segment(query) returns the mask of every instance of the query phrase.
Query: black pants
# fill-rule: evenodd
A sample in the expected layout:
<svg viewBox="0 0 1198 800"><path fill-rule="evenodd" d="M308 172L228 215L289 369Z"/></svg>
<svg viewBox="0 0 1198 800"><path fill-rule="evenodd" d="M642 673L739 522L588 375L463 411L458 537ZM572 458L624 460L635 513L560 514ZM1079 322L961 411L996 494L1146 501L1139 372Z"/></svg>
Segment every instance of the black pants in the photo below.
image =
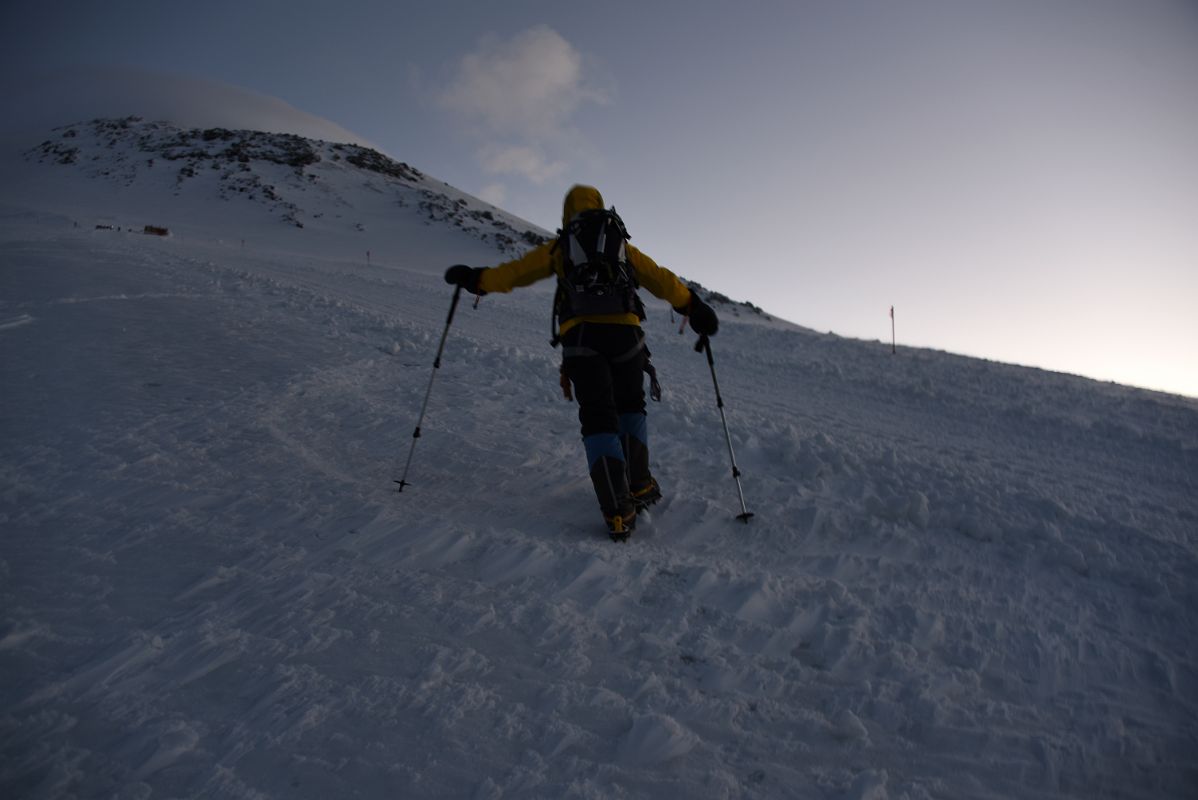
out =
<svg viewBox="0 0 1198 800"><path fill-rule="evenodd" d="M645 414L644 369L646 356L643 333L638 326L615 324L582 323L566 333L562 342L566 374L572 383L579 406L579 416L582 437L605 433L619 433L619 417L624 414Z"/></svg>
<svg viewBox="0 0 1198 800"><path fill-rule="evenodd" d="M579 408L579 419L590 472L601 508L606 515L629 513L632 506L630 491L650 484L644 384L644 372L647 355L642 331L635 325L583 323L564 334L562 342L566 375L573 385Z"/></svg>

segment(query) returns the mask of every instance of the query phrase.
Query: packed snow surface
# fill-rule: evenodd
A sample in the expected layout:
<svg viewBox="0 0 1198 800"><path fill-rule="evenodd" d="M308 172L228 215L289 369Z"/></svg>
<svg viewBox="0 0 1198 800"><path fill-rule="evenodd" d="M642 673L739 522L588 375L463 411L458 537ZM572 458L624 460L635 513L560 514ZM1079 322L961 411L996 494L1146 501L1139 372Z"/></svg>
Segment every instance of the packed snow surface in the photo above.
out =
<svg viewBox="0 0 1198 800"><path fill-rule="evenodd" d="M205 189L143 164L89 201L87 188L109 179L65 163L25 162L44 192L7 190L0 226L0 795L15 798L783 797L858 800L964 798L1190 798L1198 793L1198 401L1040 371L823 335L724 303L712 352L752 521L744 525L709 370L666 307L650 297L646 331L666 395L649 409L654 470L666 493L625 545L608 540L587 478L574 407L560 396L557 353L548 346L549 286L459 304L403 494L396 492L452 296L439 273L452 262L497 263L514 247L460 223L485 206L440 185L459 221L407 199L432 190L432 179L343 169L323 143L319 165L259 163L235 180L269 180L282 200L223 199L213 166ZM173 227L167 238L128 232L144 223Z"/></svg>

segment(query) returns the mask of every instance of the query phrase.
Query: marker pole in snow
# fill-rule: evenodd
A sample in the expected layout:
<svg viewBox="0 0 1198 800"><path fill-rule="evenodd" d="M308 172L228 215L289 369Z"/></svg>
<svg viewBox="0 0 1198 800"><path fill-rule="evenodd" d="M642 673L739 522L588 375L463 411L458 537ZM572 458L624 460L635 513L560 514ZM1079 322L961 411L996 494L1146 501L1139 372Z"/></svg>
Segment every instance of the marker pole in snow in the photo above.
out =
<svg viewBox="0 0 1198 800"><path fill-rule="evenodd" d="M406 480L414 452L416 441L421 436L421 427L428 405L436 373L441 364L441 358L447 337L459 299L461 290L460 286L455 289L445 325L439 344L429 382L416 426L413 435L412 443L402 477L394 482L399 485L398 491L402 492L405 486L410 485Z"/></svg>
<svg viewBox="0 0 1198 800"><path fill-rule="evenodd" d="M892 355L896 354L895 318L895 310L893 304L890 308L890 316L892 324Z"/></svg>
<svg viewBox="0 0 1198 800"><path fill-rule="evenodd" d="M696 352L705 352L711 373L717 401L731 463L733 476L735 481L742 510L736 518L747 524L754 514L748 511L746 506L740 479L741 473L736 463L724 409L724 403L719 388L715 370L713 357L708 336L701 335L695 346Z"/></svg>

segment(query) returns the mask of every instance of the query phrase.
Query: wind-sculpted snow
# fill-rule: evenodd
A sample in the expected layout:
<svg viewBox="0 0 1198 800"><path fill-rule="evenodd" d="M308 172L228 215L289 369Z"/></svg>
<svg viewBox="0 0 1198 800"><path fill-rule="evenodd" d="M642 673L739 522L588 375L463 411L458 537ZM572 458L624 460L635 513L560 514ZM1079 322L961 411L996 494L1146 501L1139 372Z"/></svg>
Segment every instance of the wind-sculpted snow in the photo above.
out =
<svg viewBox="0 0 1198 800"><path fill-rule="evenodd" d="M1189 798L1198 786L1198 490L1198 405L1195 401L1017 367L824 336L750 313L726 316L712 347L753 522L743 526L707 365L665 307L650 301L646 330L666 395L649 409L654 466L666 494L625 546L607 539L586 477L574 408L559 396L557 353L547 345L548 286L459 306L404 493L395 493L451 296L437 271L458 248L468 263L487 263L478 238L448 225L407 228L409 252L387 263L333 255L333 244L298 250L282 228L247 229L252 241L178 233L167 239L73 226L65 217L15 214L0 226L0 415L0 795L7 797L411 797L1030 798Z"/></svg>

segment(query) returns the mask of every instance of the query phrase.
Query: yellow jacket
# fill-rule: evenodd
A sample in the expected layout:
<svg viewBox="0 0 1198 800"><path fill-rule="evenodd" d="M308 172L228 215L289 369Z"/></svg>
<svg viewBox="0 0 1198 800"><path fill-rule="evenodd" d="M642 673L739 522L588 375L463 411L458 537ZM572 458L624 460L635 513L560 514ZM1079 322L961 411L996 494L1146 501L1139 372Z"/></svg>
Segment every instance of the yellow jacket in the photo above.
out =
<svg viewBox="0 0 1198 800"><path fill-rule="evenodd" d="M519 258L484 270L480 275L478 287L481 291L505 293L515 288L530 285L551 276L561 276L564 269L564 258L554 240L535 248ZM627 259L635 271L639 284L677 309L686 309L691 303L691 291L672 271L658 265L654 260L629 244L626 248ZM596 188L577 184L566 195L563 208L563 230L573 217L581 211L605 208L603 198ZM639 325L641 321L635 312L614 314L575 316L560 323L559 336L579 323L588 322Z"/></svg>

